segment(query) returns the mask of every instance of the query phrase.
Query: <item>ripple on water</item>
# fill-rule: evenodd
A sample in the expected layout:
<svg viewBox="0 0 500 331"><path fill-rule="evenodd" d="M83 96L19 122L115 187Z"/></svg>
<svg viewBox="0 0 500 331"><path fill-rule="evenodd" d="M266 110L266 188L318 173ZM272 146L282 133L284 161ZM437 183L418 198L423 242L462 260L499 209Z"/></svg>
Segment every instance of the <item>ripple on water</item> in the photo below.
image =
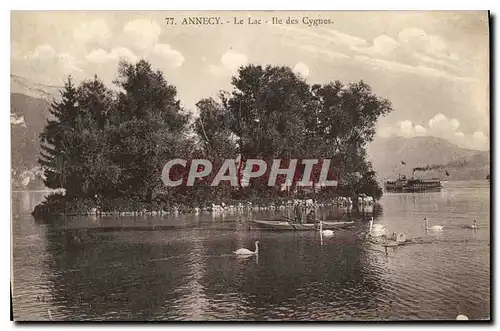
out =
<svg viewBox="0 0 500 331"><path fill-rule="evenodd" d="M435 195L415 194L406 195L388 194L381 201L383 213L375 219L392 231L403 231L410 237L420 237L433 242L389 249L387 254L377 245L343 231L325 241L322 247L317 233L274 233L245 230L236 222L201 215L195 220L187 220L191 227L158 231L135 231L95 232L81 245L71 245L64 234L53 233L48 225L36 225L28 214L19 218L13 225L13 296L14 316L16 320L49 320L49 315L56 320L204 320L281 320L454 319L460 312L472 319L488 318L490 309L489 188L476 184L473 189L452 186ZM259 258L237 259L229 253L238 247L252 247L255 240L261 241ZM450 228L438 234L425 234L422 218L428 216L433 224L441 224ZM476 232L458 228L476 217L482 227ZM164 218L143 222L177 226L180 221ZM108 226L118 226L122 220L113 218L104 220ZM359 233L365 231L368 224L358 223L353 230Z"/></svg>

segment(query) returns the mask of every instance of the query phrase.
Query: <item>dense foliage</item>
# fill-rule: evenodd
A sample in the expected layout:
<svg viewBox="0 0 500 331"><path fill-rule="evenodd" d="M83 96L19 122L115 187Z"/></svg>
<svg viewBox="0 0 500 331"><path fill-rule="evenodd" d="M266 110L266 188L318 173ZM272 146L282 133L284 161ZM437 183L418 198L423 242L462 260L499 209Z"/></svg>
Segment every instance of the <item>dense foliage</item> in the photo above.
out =
<svg viewBox="0 0 500 331"><path fill-rule="evenodd" d="M93 200L98 209L123 201L132 201L137 204L158 208L177 206L201 207L214 201L256 198L267 199L282 196L312 195L319 196L338 194L353 196L363 193L379 198L382 194L376 176L366 156L365 145L374 138L376 120L393 110L389 102L376 96L363 81L346 85L338 81L323 85L310 85L288 67L248 65L240 68L237 75L232 78L233 91L221 91L218 99L202 99L196 105L199 116L194 119L180 105L175 87L168 84L162 72L153 69L149 63L143 60L134 64L122 62L119 66L114 88L105 86L97 76L76 86L68 79L59 101L52 102L50 111L54 119L48 121L41 136L42 150L39 162L44 168L46 186L50 188L64 188L67 194L54 196L51 200L65 199L68 203L81 199ZM249 186L244 187L239 176L239 187L231 187L228 183L215 187L210 186L209 178L199 180L195 186L165 187L161 180L161 172L165 163L172 158L208 158L214 162L214 169L221 165L224 159L239 159L238 168L243 169L246 159L257 158L268 160L279 158L284 160L309 158L332 159L340 185L336 189L316 187L319 172L317 167L313 168L314 188L307 190L296 187L296 177L291 188L284 192L279 185L272 187L265 186L266 176L251 181Z"/></svg>

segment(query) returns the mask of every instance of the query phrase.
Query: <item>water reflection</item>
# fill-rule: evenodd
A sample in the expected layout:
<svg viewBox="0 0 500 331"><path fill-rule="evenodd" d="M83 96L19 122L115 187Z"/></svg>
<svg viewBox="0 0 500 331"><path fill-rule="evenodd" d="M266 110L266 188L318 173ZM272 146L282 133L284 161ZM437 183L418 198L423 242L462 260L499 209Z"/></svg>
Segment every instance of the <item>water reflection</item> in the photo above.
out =
<svg viewBox="0 0 500 331"><path fill-rule="evenodd" d="M35 223L25 211L37 199L22 194L13 200L13 210L20 211L20 217L13 221L14 315L17 320L48 319L50 310L53 319L72 320L76 319L93 320L112 319L143 320L202 320L337 319L404 319L453 318L460 312L472 319L489 317L489 203L489 188L460 188L449 188L448 195L399 194L386 195L382 201L383 209L372 210L377 223L384 224L390 231L402 230L410 236L426 238L426 245L412 245L391 250L387 256L377 245L365 239L368 222L357 222L353 231L337 231L333 237L321 239L317 232L278 233L248 230L246 219L253 217L268 217L275 214L269 211L246 214L209 215L181 215L176 218L118 218L108 217L93 220L78 218L42 225ZM238 258L230 253L241 246L254 250L255 239L261 241L259 257ZM439 233L426 233L423 221L424 216L446 226L446 230ZM318 215L327 218L343 218L353 216L338 210L320 209ZM477 218L481 228L476 231L462 229L457 226L470 218ZM164 230L151 230L159 226L169 226ZM83 239L75 243L75 232Z"/></svg>

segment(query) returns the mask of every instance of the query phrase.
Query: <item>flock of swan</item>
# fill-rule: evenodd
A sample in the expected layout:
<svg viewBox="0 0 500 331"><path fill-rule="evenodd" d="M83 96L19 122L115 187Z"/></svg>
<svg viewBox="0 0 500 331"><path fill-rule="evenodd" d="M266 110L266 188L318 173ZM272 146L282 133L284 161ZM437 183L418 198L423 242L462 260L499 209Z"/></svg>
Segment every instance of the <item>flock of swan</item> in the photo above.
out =
<svg viewBox="0 0 500 331"><path fill-rule="evenodd" d="M387 238L387 230L384 225L380 224L374 224L374 220L372 216L369 225L369 236L374 237L384 237L394 241L392 245L395 246L401 243L407 242L404 233L393 233L392 237ZM258 256L259 250L259 241L255 241L255 252L245 248L240 248L232 253L240 256L251 256L255 255ZM425 231L441 231L445 228L441 225L434 225L429 227L429 222L427 217L424 218L425 224ZM320 220L320 226L319 231L322 236L326 237L330 237L334 235L334 232L331 230L323 230L323 224ZM475 229L474 230L478 229L477 220L474 219L472 225L465 225L461 228ZM468 320L468 317L460 313L456 318L456 320ZM391 244L386 244L386 254L387 252L387 246L391 246Z"/></svg>
<svg viewBox="0 0 500 331"><path fill-rule="evenodd" d="M373 224L373 216L370 222L370 228L369 232L370 236L374 237L378 237L387 236L387 230L384 225L378 224ZM427 217L424 218L425 226L425 230L428 231L442 231L445 227L441 225L435 225L429 226L429 221ZM466 225L460 226L463 228L474 229L474 230L478 229L477 220L473 220L473 223L470 225Z"/></svg>
<svg viewBox="0 0 500 331"><path fill-rule="evenodd" d="M369 230L368 235L375 238L384 237L393 240L397 243L406 242L406 236L402 233L393 233L391 237L387 237L387 230L384 225L380 224L374 224L374 220L372 216L369 225ZM245 248L240 248L232 253L239 255L244 255L248 256L253 255L257 255L259 251L259 246L258 248L259 241L255 241L255 252ZM427 217L424 218L425 224L425 231L442 231L445 227L441 225L434 225L429 227L429 222ZM319 224L320 226L319 231L322 236L326 237L330 237L334 235L334 232L331 230L323 230L323 224L321 220ZM473 224L467 225L462 226L462 228L474 229L474 230L478 229L477 220L473 220Z"/></svg>

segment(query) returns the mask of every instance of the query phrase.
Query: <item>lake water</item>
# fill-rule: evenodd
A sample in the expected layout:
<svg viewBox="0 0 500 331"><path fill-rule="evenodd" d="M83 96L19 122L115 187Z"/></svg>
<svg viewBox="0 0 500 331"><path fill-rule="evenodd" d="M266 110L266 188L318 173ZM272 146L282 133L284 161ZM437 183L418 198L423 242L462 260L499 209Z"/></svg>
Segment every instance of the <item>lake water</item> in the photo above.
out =
<svg viewBox="0 0 500 331"><path fill-rule="evenodd" d="M422 237L423 243L388 249L387 256L380 246L367 239L363 233L368 229L368 222L358 222L352 231L337 231L333 237L321 239L317 232L280 233L248 230L244 215L213 216L206 214L177 217L135 218L130 217L76 218L52 224L37 224L29 214L37 203L43 199L44 193L24 192L13 193L13 304L15 320L292 320L455 319L458 314L464 314L471 319L488 319L490 315L490 187L488 182L445 182L442 192L422 194L385 194L375 215L375 223L384 224L389 231L404 232L409 238ZM254 240L260 240L260 255L242 259L230 253L241 246L254 250ZM446 227L441 233L425 233L423 217L428 217L430 225L439 224ZM470 223L476 218L480 228L476 231L459 228ZM76 232L83 239L83 243L74 243L70 240ZM154 225L172 226L168 229L150 230ZM252 217L267 217L270 213L254 213Z"/></svg>

